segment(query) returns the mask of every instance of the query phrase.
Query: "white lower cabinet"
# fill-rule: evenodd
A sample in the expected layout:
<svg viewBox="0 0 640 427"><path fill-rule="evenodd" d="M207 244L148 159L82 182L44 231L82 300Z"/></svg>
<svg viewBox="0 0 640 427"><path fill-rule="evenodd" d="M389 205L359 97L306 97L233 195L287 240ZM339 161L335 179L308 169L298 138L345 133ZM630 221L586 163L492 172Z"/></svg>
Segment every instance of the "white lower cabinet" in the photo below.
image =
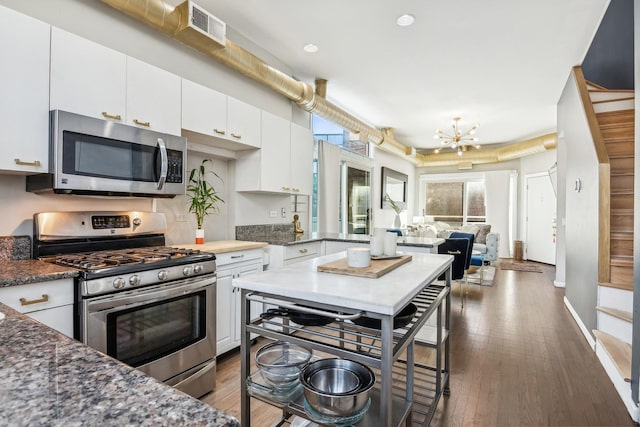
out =
<svg viewBox="0 0 640 427"><path fill-rule="evenodd" d="M229 252L216 255L217 272L216 315L216 353L219 355L240 346L241 338L240 326L241 316L241 294L239 289L233 287L233 279L241 277L244 275L263 271L263 249L252 249L250 250ZM251 309L252 319L263 312L261 303L251 302Z"/></svg>
<svg viewBox="0 0 640 427"><path fill-rule="evenodd" d="M73 338L73 308L74 294L73 279L69 278L0 288L0 302L43 323L48 326L68 336Z"/></svg>

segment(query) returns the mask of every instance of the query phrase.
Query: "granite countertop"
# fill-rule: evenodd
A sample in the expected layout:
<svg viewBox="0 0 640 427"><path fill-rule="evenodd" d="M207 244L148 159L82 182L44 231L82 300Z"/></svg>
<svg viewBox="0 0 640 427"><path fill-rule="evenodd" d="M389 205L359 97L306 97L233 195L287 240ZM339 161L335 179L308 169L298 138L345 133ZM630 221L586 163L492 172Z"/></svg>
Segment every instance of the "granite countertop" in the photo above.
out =
<svg viewBox="0 0 640 427"><path fill-rule="evenodd" d="M239 426L235 418L160 382L116 360L67 337L0 303L0 312L7 316L0 322L0 419L13 426L49 425L54 426L106 425L165 426Z"/></svg>
<svg viewBox="0 0 640 427"><path fill-rule="evenodd" d="M317 241L334 241L354 243L369 243L371 236L359 234L323 233L298 234L290 233L286 234L280 233L276 233L271 235L259 235L251 236L252 240L265 242L272 245L286 246L312 242ZM435 247L443 243L445 239L436 238L400 236L398 239L398 246L404 246L423 247L430 248Z"/></svg>
<svg viewBox="0 0 640 427"><path fill-rule="evenodd" d="M199 250L210 252L217 254L244 250L255 249L265 247L269 244L265 242L244 241L238 240L226 240L222 241L205 242L204 244L184 244L172 245L173 247L180 248Z"/></svg>
<svg viewBox="0 0 640 427"><path fill-rule="evenodd" d="M75 277L79 274L79 270L73 268L60 266L53 264L37 260L14 260L0 259L0 287L4 287L13 286L45 281L62 279Z"/></svg>
<svg viewBox="0 0 640 427"><path fill-rule="evenodd" d="M395 315L425 287L446 270L453 260L453 256L447 255L412 253L412 260L377 278L372 278L341 274L318 272L317 266L344 258L344 253L337 253L281 267L277 269L241 276L232 280L235 287L295 299L299 301L310 301L356 311L362 310L383 315Z"/></svg>

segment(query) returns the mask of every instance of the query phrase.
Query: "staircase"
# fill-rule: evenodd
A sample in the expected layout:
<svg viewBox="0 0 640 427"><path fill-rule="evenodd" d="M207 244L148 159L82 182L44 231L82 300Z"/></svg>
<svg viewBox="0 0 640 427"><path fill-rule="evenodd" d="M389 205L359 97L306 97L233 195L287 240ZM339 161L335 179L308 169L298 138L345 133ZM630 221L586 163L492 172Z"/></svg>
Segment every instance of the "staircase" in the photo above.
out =
<svg viewBox="0 0 640 427"><path fill-rule="evenodd" d="M596 353L621 397L634 421L638 422L638 408L631 399L632 317L633 287L634 176L634 131L635 127L634 94L633 90L610 90L586 81L588 92L609 163L608 188L600 188L601 206L601 215L606 215L606 199L608 195L608 239L601 235L601 258L608 258L608 266L601 267L600 280L598 285L597 330L593 331L596 341ZM594 140L597 144L598 137L594 135ZM606 185L606 179L600 181Z"/></svg>

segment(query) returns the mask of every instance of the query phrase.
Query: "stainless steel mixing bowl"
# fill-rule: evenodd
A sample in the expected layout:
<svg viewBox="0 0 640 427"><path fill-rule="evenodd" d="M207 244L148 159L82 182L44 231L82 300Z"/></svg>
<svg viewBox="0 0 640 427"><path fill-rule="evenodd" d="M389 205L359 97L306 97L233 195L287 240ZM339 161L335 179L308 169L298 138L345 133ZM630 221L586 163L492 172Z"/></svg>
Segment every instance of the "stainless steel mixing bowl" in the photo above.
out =
<svg viewBox="0 0 640 427"><path fill-rule="evenodd" d="M308 363L312 356L311 350L298 345L283 341L277 341L265 345L256 352L255 358L256 364L265 382L276 389L286 389L296 386L299 382L299 376L302 368Z"/></svg>
<svg viewBox="0 0 640 427"><path fill-rule="evenodd" d="M310 407L322 415L333 417L348 417L361 411L368 402L370 392L375 382L375 376L371 369L361 363L344 359L320 359L305 366L300 373L300 381L304 390L304 395ZM346 380L349 376L343 372L347 370L358 378L359 384L352 391L336 392L339 390L349 387L346 383L341 385L334 382ZM336 375L339 371L343 371L341 375Z"/></svg>

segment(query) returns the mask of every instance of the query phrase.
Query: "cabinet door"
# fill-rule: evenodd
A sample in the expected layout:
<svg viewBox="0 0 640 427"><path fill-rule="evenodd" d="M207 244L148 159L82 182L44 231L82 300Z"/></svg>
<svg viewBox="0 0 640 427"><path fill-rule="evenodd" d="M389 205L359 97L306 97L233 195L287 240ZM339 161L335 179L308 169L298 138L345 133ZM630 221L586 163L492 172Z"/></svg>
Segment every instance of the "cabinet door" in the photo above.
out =
<svg viewBox="0 0 640 427"><path fill-rule="evenodd" d="M28 316L58 331L71 338L74 338L73 329L73 304L68 304L70 305L61 306L45 310L36 311L28 313Z"/></svg>
<svg viewBox="0 0 640 427"><path fill-rule="evenodd" d="M282 118L263 111L261 121L262 125L261 134L262 132L261 161L261 183L260 190L264 191L286 193L291 192L290 173L290 133L291 131L290 122Z"/></svg>
<svg viewBox="0 0 640 427"><path fill-rule="evenodd" d="M235 347L234 342L235 326L233 321L233 317L235 309L233 286L232 287L233 271L231 268L217 269L216 300L216 353L219 355Z"/></svg>
<svg viewBox="0 0 640 427"><path fill-rule="evenodd" d="M30 173L48 171L49 109L49 48L50 26L42 22L4 7L0 7L0 50L4 64L0 68L0 126L1 132L0 143L2 149L0 159L0 169Z"/></svg>
<svg viewBox="0 0 640 427"><path fill-rule="evenodd" d="M57 28L53 27L51 34L51 69L50 108L62 110L99 118L121 118L116 120L124 122L126 110L126 55Z"/></svg>
<svg viewBox="0 0 640 427"><path fill-rule="evenodd" d="M227 119L228 139L240 143L253 147L261 148L261 113L259 109L249 104L243 102L231 97L227 97Z"/></svg>
<svg viewBox="0 0 640 427"><path fill-rule="evenodd" d="M241 341L241 324L242 320L241 315L241 291L239 288L235 288L235 333L236 345L240 345ZM238 278L248 274L256 273L262 271L262 263L255 263L236 268L234 277ZM252 301L250 304L250 311L251 319L258 317L263 311L263 304ZM251 339L255 338L258 334L251 334Z"/></svg>
<svg viewBox="0 0 640 427"><path fill-rule="evenodd" d="M292 123L291 126L291 159L290 163L291 167L291 184L292 192L298 194L311 195L313 182L313 135L311 130Z"/></svg>
<svg viewBox="0 0 640 427"><path fill-rule="evenodd" d="M181 123L181 77L131 57L127 57L126 66L127 85L126 98L127 124L148 128L158 131L175 135L180 135Z"/></svg>
<svg viewBox="0 0 640 427"><path fill-rule="evenodd" d="M227 96L221 93L209 88L182 78L182 128L188 130L207 135L227 138Z"/></svg>

